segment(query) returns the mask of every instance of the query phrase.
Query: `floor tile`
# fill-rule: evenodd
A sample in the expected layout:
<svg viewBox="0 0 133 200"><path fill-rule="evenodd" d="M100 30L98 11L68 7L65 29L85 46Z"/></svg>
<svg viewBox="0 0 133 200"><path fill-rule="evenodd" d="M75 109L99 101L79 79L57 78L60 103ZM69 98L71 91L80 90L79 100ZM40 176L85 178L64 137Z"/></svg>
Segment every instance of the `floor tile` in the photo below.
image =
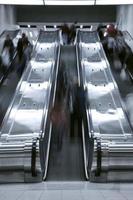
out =
<svg viewBox="0 0 133 200"><path fill-rule="evenodd" d="M55 191L57 190L53 191L54 190L50 191L46 191L42 192L41 196L39 200L62 200L62 199L61 196L62 198L61 191Z"/></svg>
<svg viewBox="0 0 133 200"><path fill-rule="evenodd" d="M121 194L119 190L118 191L112 190L102 190L101 192L103 195L105 199L106 200L126 200L126 198Z"/></svg>
<svg viewBox="0 0 133 200"><path fill-rule="evenodd" d="M133 200L133 189L132 191L128 190L129 191L125 190L126 191L123 190L119 192L124 196L126 200Z"/></svg>
<svg viewBox="0 0 133 200"><path fill-rule="evenodd" d="M7 190L7 191L0 192L0 200L16 200L20 198L18 197L21 197L23 193L23 191L16 191L12 190L14 191Z"/></svg>
<svg viewBox="0 0 133 200"><path fill-rule="evenodd" d="M42 192L43 191L24 191L24 192L21 196L21 197L16 200L40 200L40 199Z"/></svg>
<svg viewBox="0 0 133 200"><path fill-rule="evenodd" d="M62 192L62 200L72 200L70 199L75 200L83 200L83 197L80 190L65 190L63 191Z"/></svg>
<svg viewBox="0 0 133 200"><path fill-rule="evenodd" d="M81 191L82 196L84 200L105 200L104 197L100 191L92 190L84 190L86 191Z"/></svg>

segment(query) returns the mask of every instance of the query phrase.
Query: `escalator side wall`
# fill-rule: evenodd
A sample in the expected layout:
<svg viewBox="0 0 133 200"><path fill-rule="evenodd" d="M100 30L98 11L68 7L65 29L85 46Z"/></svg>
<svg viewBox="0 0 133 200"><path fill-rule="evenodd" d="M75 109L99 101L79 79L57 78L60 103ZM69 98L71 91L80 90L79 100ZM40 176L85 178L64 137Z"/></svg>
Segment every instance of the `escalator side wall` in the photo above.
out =
<svg viewBox="0 0 133 200"><path fill-rule="evenodd" d="M9 144L2 144L0 147L0 161L1 159L0 166L0 182L40 182L42 179L42 175L40 163L39 143L39 141L38 139L36 143L35 160L35 175L32 174L31 157L32 159L32 149L33 141L30 141L24 144L11 143Z"/></svg>
<svg viewBox="0 0 133 200"><path fill-rule="evenodd" d="M92 119L87 118L87 122L89 127L86 139L88 140L88 147L89 151L88 156L88 170L90 178L90 181L98 182L115 181L133 181L133 177L132 173L133 165L132 159L133 151L133 140L130 126L127 121L126 116L121 106L121 101L118 89L116 84L112 75L103 51L104 50L100 49L98 54L102 55L105 60L106 66L106 73L109 77L110 82L114 85L114 92L112 92L114 103L115 101L116 110L119 108L123 114L123 118L119 118L120 115L117 116L117 120L120 124L120 129L117 122L116 127L112 126L112 130L107 127L105 135L101 130L104 125L103 120L101 125L101 129L94 127L98 124L92 123ZM83 34L79 40L79 46L83 41L83 45L86 49L86 43L89 43L89 36L82 41ZM83 53L85 53L84 57L82 57L82 49L80 59L83 59L83 62L88 62L89 57L85 59L85 55L87 55L87 51ZM97 38L90 37L91 41L90 41L93 45L96 43L95 39ZM84 86L86 84L86 80L83 79ZM98 83L102 83L102 79L97 81ZM98 107L94 107L93 110L95 111ZM91 66L91 61L87 67ZM84 32L86 35L90 33ZM93 130L91 133L91 125ZM84 78L84 73L82 73L83 78ZM90 113L88 108L88 115ZM97 103L95 99L95 104ZM92 85L96 82L92 83ZM92 117L90 114L90 118ZM107 131L111 130L111 132ZM89 50L89 45L88 48ZM95 81L95 76L94 79ZM99 112L100 108L98 111ZM104 109L103 112L104 114ZM117 128L118 125L118 130Z"/></svg>
<svg viewBox="0 0 133 200"><path fill-rule="evenodd" d="M133 143L129 141L126 143L121 141L121 143L117 143L106 141L101 141L101 166L99 174L97 176L97 161L99 158L98 159L97 146L97 142L95 139L93 157L93 161L90 170L90 180L93 182L118 182L120 181L125 182L129 181L132 182L133 180L133 173L132 175L133 167L133 162L132 158L133 152Z"/></svg>
<svg viewBox="0 0 133 200"><path fill-rule="evenodd" d="M21 128L16 130L9 127L9 132L4 131L9 120L9 125L11 124L9 118L12 111L12 107L15 106L18 101L15 102L15 98L22 93L23 90L21 90L21 93L19 91L21 87L21 83L23 82L23 78L29 78L28 74L26 74L30 72L30 65L25 71L17 88L17 91L8 111L1 132L0 155L1 159L0 160L0 182L38 182L42 181L43 173L43 162L41 159L45 160L44 156L46 155L47 145L48 136L49 132L50 122L46 126L47 110L49 109L50 93L52 93L51 86L53 79L55 71L54 67L55 66L51 65L51 73L48 73L48 78L46 75L46 81L49 83L47 88L46 95L46 101L42 111L42 117L40 125L40 132L28 132L28 129L24 129L21 133ZM55 47L52 59L54 59L54 63L56 63L56 53L58 48L56 44L60 42L56 40L51 42L55 42ZM41 41L42 43L43 37L43 32L40 32ZM42 140L41 132L45 136ZM39 87L42 84L37 82ZM45 31L44 36L48 34ZM6 178L8 173L9 179ZM25 128L29 128L26 125ZM30 112L31 107L29 107ZM17 108L15 110L17 113ZM3 138L1 137L3 133ZM52 36L52 32L50 33ZM33 119L31 118L29 121ZM45 61L44 66L45 68ZM57 35L57 33L54 34ZM43 140L46 139L46 141Z"/></svg>

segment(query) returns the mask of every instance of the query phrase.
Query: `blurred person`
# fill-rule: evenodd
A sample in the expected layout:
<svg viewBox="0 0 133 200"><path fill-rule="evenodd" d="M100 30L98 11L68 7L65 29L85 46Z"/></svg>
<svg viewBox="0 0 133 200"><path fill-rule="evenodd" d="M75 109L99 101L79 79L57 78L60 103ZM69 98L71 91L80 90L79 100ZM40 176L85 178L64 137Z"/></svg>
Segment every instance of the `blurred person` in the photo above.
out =
<svg viewBox="0 0 133 200"><path fill-rule="evenodd" d="M113 55L115 53L116 43L115 39L117 32L113 24L108 24L110 25L107 25L106 33L106 37L104 37L104 39L102 43L103 43L103 47L105 48L105 52L111 54L109 55Z"/></svg>
<svg viewBox="0 0 133 200"><path fill-rule="evenodd" d="M111 24L107 25L107 32L108 36L113 37L115 37L117 34L117 29L116 29L114 24Z"/></svg>
<svg viewBox="0 0 133 200"><path fill-rule="evenodd" d="M25 33L22 33L22 37L21 38L24 52L25 55L28 63L29 59L30 60L32 49L33 47L30 42L28 38Z"/></svg>
<svg viewBox="0 0 133 200"><path fill-rule="evenodd" d="M67 89L68 85L68 80L66 68L65 62L62 60L61 59L58 71L58 84L57 82L58 86L57 86L59 89L59 93L57 94L59 99L60 99L60 100L66 96Z"/></svg>
<svg viewBox="0 0 133 200"><path fill-rule="evenodd" d="M84 120L84 116L86 104L86 92L82 86L80 84L79 86L78 79L74 84L72 88L71 89L69 97L70 95L70 134L72 138L74 135L75 130L74 129L76 121L78 125L78 136L81 136L82 128L82 123Z"/></svg>
<svg viewBox="0 0 133 200"><path fill-rule="evenodd" d="M28 38L25 33L22 33L22 36L21 39L24 46L25 41L28 45L30 43L28 39Z"/></svg>
<svg viewBox="0 0 133 200"><path fill-rule="evenodd" d="M21 37L18 41L17 46L17 53L16 62L17 72L20 77L21 77L22 74L24 70L26 63L26 57L24 53L23 47L23 43Z"/></svg>
<svg viewBox="0 0 133 200"><path fill-rule="evenodd" d="M69 28L67 24L65 22L61 27L62 32L63 44L66 45L68 44L69 30Z"/></svg>
<svg viewBox="0 0 133 200"><path fill-rule="evenodd" d="M32 48L31 45L30 46L28 40L25 40L23 43L23 51L25 55L26 59L27 64L28 63L31 57Z"/></svg>
<svg viewBox="0 0 133 200"><path fill-rule="evenodd" d="M7 73L6 72L10 65L12 61L14 53L14 46L12 41L8 33L6 36L6 38L4 42L1 55L2 63L2 69L3 73Z"/></svg>
<svg viewBox="0 0 133 200"><path fill-rule="evenodd" d="M9 47L5 47L2 52L1 56L2 64L2 70L4 74L7 70L10 64L10 60Z"/></svg>
<svg viewBox="0 0 133 200"><path fill-rule="evenodd" d="M107 25L104 25L100 23L97 28L97 31L99 35L101 41L102 40L104 39L104 34L106 26Z"/></svg>
<svg viewBox="0 0 133 200"><path fill-rule="evenodd" d="M52 108L50 114L50 118L52 122L53 130L54 134L53 136L55 139L55 143L57 146L57 150L61 150L62 146L63 139L63 135L66 130L66 117L65 108L63 106L63 101L56 100L54 107Z"/></svg>
<svg viewBox="0 0 133 200"><path fill-rule="evenodd" d="M76 36L76 26L77 22L75 21L70 27L69 36L68 44L69 42L69 44L73 44Z"/></svg>
<svg viewBox="0 0 133 200"><path fill-rule="evenodd" d="M120 37L119 39L119 32L115 27L113 24L111 24L107 26L107 35L105 39L103 41L103 46L108 57L112 60L114 68L120 72L123 67L125 55L123 55L124 49L122 45L121 46L121 41L122 41Z"/></svg>
<svg viewBox="0 0 133 200"><path fill-rule="evenodd" d="M116 38L116 53L117 53L121 63L122 67L123 69L129 52L129 50L128 46L125 41L123 35L121 31L118 31L115 40Z"/></svg>
<svg viewBox="0 0 133 200"><path fill-rule="evenodd" d="M3 45L2 52L6 49L4 48L8 49L9 53L9 55L10 63L12 61L14 53L14 45L12 39L11 40L9 33L8 35L7 33L6 38Z"/></svg>

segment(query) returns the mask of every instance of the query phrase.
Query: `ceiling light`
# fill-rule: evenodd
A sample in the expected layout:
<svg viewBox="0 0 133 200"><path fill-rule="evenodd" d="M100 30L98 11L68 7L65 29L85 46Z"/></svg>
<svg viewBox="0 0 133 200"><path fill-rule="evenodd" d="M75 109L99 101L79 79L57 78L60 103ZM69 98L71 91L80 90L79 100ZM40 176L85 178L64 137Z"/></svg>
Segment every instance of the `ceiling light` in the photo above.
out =
<svg viewBox="0 0 133 200"><path fill-rule="evenodd" d="M107 0L109 1L105 0L96 0L96 5L115 5L128 4L133 4L133 0Z"/></svg>
<svg viewBox="0 0 133 200"><path fill-rule="evenodd" d="M8 5L6 4L11 5L44 5L44 4L43 0L0 0L0 4L5 4Z"/></svg>
<svg viewBox="0 0 133 200"><path fill-rule="evenodd" d="M94 0L45 0L45 5L94 5Z"/></svg>

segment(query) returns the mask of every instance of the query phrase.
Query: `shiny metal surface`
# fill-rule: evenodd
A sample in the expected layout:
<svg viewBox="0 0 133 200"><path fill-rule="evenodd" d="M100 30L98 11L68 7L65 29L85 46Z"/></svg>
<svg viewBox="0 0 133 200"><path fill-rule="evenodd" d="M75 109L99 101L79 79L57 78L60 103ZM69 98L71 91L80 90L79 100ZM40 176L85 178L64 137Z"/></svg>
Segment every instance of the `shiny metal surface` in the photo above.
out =
<svg viewBox="0 0 133 200"><path fill-rule="evenodd" d="M42 181L44 163L41 161L40 154L40 149L42 145L47 145L44 140L45 136L45 131L49 132L49 130L46 130L46 124L48 111L50 103L51 91L56 88L52 89L53 85L53 81L56 72L55 67L57 63L57 57L59 45L59 35L58 31L40 31L38 40L33 53L33 56L26 69L20 81L16 91L15 95L6 115L1 129L0 140L0 158L3 157L4 160L0 159L0 171L6 166L5 170L12 170L12 180L19 181L24 181L28 182L33 181ZM13 177L16 172L18 177ZM32 174L32 169L36 173ZM3 146L7 151L3 150ZM23 174L20 179L21 172ZM42 155L45 152L41 152Z"/></svg>
<svg viewBox="0 0 133 200"><path fill-rule="evenodd" d="M87 94L88 106L86 110L88 125L89 133L83 137L87 140L85 145L88 145L89 150L86 150L87 158L87 164L88 163L86 167L90 176L90 181L108 181L112 180L116 181L121 180L132 180L133 176L130 176L130 171L133 167L133 161L130 159L132 154L133 148L133 140L132 131L125 113L122 107L122 103L120 95L118 89L111 72L109 64L104 53L103 49L96 32L91 32L83 30L84 31L79 31L78 37L79 47L79 58L81 63L81 67L83 83L84 87L87 88ZM116 174L124 174L122 179L121 176Z"/></svg>

